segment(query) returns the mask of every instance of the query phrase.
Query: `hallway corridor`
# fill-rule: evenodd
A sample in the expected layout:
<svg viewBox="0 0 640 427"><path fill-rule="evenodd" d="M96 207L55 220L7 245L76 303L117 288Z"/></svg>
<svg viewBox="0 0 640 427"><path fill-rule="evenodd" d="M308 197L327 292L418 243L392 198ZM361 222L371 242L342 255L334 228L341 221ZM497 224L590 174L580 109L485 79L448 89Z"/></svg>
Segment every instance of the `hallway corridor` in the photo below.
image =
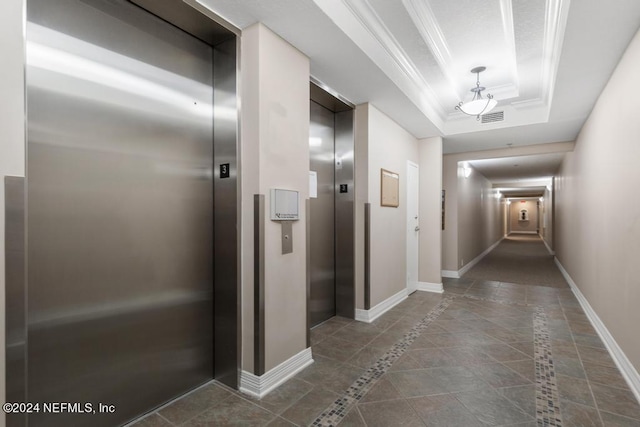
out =
<svg viewBox="0 0 640 427"><path fill-rule="evenodd" d="M378 426L640 426L640 406L568 286L548 279L543 286L463 278L444 280L444 294L416 292L370 324L336 317L312 329L313 364L259 401L213 382L139 422L135 427L258 425L280 426L305 425ZM532 239L509 238L472 271L479 275L494 269L500 277L532 282L531 277L554 278L555 265L542 265L542 258L549 258L538 249L543 244ZM537 257L534 272L522 260Z"/></svg>
<svg viewBox="0 0 640 427"><path fill-rule="evenodd" d="M554 262L553 257L546 248L542 240L538 235L520 234L510 234L492 251L464 275L465 279L486 280L542 286L547 286L564 288L569 287Z"/></svg>

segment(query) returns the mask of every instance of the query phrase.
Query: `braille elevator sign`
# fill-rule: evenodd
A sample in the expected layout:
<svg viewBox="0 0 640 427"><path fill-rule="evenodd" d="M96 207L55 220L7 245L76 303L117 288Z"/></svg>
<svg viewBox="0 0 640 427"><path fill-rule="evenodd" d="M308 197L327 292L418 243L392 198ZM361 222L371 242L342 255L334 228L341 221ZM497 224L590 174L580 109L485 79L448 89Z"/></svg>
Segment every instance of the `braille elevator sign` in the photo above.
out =
<svg viewBox="0 0 640 427"><path fill-rule="evenodd" d="M226 164L220 164L220 178L229 178L230 176L230 164L228 163L224 163Z"/></svg>
<svg viewBox="0 0 640 427"><path fill-rule="evenodd" d="M348 191L348 184L340 184L340 193L347 193Z"/></svg>

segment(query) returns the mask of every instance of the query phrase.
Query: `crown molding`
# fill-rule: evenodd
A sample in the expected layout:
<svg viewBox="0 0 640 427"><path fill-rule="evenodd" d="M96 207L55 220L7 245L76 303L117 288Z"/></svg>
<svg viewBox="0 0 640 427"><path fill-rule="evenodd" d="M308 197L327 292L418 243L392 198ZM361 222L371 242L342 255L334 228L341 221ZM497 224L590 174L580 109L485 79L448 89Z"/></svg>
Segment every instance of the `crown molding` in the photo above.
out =
<svg viewBox="0 0 640 427"><path fill-rule="evenodd" d="M422 38L429 48L443 74L449 83L452 91L462 101L468 91L461 91L459 82L456 78L456 73L459 69L445 35L435 16L435 14L428 1L420 0L403 0L403 4ZM513 20L512 0L500 0L500 19L504 40L508 52L507 61L511 82L498 86L493 86L487 90L497 99L516 98L519 94L516 54L515 35Z"/></svg>
<svg viewBox="0 0 640 427"><path fill-rule="evenodd" d="M422 93L428 96L428 100L422 100L417 106L426 101L441 121L444 116L439 112L444 112L445 108L439 101L437 95L410 58L376 12L368 0L341 0L362 25L387 53L397 67L409 81L418 93Z"/></svg>
<svg viewBox="0 0 640 427"><path fill-rule="evenodd" d="M313 0L316 4L391 80L420 110L440 130L444 124L444 115L445 107L441 105L435 92L422 75L395 38L384 24L369 2L365 0Z"/></svg>
<svg viewBox="0 0 640 427"><path fill-rule="evenodd" d="M545 26L543 40L543 59L540 97L549 110L552 102L556 79L568 17L570 0L547 0L545 12Z"/></svg>
<svg viewBox="0 0 640 427"><path fill-rule="evenodd" d="M453 57L450 49L446 41L446 37L437 21L428 1L412 0L403 0L403 4L422 38L429 48L444 75L448 80L453 92L457 93L458 82L454 79L452 71Z"/></svg>
<svg viewBox="0 0 640 427"><path fill-rule="evenodd" d="M504 38L510 56L509 67L509 73L511 74L512 84L516 89L516 96L519 96L519 79L517 69L517 59L514 24L512 0L500 0L500 4L501 16ZM495 88L491 89L496 92Z"/></svg>
<svg viewBox="0 0 640 427"><path fill-rule="evenodd" d="M461 113L453 110L453 105L443 105L441 98L424 76L368 0L313 0L355 44L363 51L445 136L478 131L477 123ZM539 81L540 88L531 99L520 99L520 82L518 77L515 30L512 0L499 0L500 15L496 16L494 25L500 25L504 39L507 73L506 83L498 86L492 86L487 89L499 102L499 108L505 111L505 121L482 125L484 130L526 125L548 121L567 20L570 0L545 0L545 22L543 32L541 70ZM430 50L453 94L459 98L465 95L460 93L459 68L451 45L428 0L402 0L403 4L418 32Z"/></svg>

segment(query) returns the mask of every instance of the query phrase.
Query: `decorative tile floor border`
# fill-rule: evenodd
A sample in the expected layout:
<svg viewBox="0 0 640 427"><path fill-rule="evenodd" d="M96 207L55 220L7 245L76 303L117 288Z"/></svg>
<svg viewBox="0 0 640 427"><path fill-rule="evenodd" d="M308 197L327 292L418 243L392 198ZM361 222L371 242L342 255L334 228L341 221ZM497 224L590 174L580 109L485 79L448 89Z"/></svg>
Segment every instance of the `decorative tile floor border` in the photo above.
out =
<svg viewBox="0 0 640 427"><path fill-rule="evenodd" d="M349 411L377 382L388 370L398 358L400 358L419 336L427 329L429 325L441 315L449 306L456 297L444 297L442 301L435 307L431 311L397 342L348 388L344 395L336 400L324 411L315 420L312 424L314 426L335 426L346 416Z"/></svg>
<svg viewBox="0 0 640 427"><path fill-rule="evenodd" d="M493 302L502 304L535 307L533 318L535 370L536 384L536 420L538 426L547 426L562 427L562 419L559 407L559 397L557 388L555 368L551 352L551 342L547 324L547 317L544 308L538 305L466 295L446 297L381 357L362 375L349 387L343 396L337 399L314 420L311 426L321 426L325 427L336 426L356 403L363 398L392 365L399 358L406 352L413 343L449 306L457 296L475 300Z"/></svg>
<svg viewBox="0 0 640 427"><path fill-rule="evenodd" d="M559 401L554 364L551 352L551 345L549 333L547 325L547 317L543 308L539 306L535 309L533 321L534 331L534 346L535 366L536 388L536 417L538 426L551 426L562 427L562 419L559 407Z"/></svg>
<svg viewBox="0 0 640 427"><path fill-rule="evenodd" d="M537 306L537 304L533 304L529 303L513 301L503 299L499 299L487 297L482 297L474 295L468 295L460 295L461 297L480 301L484 301L497 303L507 305L511 305L531 307Z"/></svg>
<svg viewBox="0 0 640 427"><path fill-rule="evenodd" d="M470 295L463 295L464 298L483 301L488 301L501 304L534 307L535 311L533 317L535 373L536 383L536 417L538 426L551 426L562 427L562 419L559 407L559 396L557 388L555 368L551 351L551 342L547 324L547 316L543 307L539 305Z"/></svg>

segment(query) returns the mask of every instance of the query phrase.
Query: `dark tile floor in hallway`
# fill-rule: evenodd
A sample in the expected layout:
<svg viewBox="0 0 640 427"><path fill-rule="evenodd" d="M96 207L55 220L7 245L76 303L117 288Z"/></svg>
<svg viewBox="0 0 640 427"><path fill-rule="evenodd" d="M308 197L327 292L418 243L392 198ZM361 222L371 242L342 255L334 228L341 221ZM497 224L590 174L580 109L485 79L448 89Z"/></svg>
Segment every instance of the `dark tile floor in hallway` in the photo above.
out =
<svg viewBox="0 0 640 427"><path fill-rule="evenodd" d="M348 411L339 426L525 426L547 425L570 426L640 426L640 406L569 288L556 288L464 279L445 279L445 294L417 292L370 324L336 317L312 330L312 346L315 363L259 401L213 382L136 423L135 427L257 425L279 426L331 425L328 416L318 418L360 378L359 387L368 380L373 386L361 399L345 406ZM401 356L378 378L371 379L370 368L398 342L407 344L394 354ZM555 418L545 424L541 418L541 403L544 410L556 408ZM447 308L424 324L423 319L439 307ZM417 335L414 328L422 321L424 329ZM544 352L551 362L540 362ZM542 397L541 386L551 394ZM414 330L413 338L407 339L407 333Z"/></svg>

